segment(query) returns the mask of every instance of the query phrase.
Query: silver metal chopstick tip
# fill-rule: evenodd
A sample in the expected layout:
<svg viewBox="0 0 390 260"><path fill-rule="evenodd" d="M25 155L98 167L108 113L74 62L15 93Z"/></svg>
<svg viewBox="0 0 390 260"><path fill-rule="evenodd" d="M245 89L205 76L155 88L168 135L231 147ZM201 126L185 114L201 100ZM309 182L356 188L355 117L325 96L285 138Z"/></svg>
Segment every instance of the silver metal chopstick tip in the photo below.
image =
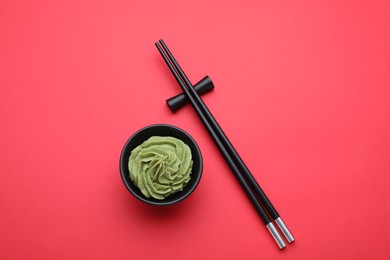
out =
<svg viewBox="0 0 390 260"><path fill-rule="evenodd" d="M266 225L267 228L271 234L278 245L280 250L286 247L286 245L282 239L279 233L271 221L270 223Z"/></svg>
<svg viewBox="0 0 390 260"><path fill-rule="evenodd" d="M295 240L291 233L286 226L280 217L276 219L275 220L275 221L279 228L282 232L289 243L295 242L293 241Z"/></svg>

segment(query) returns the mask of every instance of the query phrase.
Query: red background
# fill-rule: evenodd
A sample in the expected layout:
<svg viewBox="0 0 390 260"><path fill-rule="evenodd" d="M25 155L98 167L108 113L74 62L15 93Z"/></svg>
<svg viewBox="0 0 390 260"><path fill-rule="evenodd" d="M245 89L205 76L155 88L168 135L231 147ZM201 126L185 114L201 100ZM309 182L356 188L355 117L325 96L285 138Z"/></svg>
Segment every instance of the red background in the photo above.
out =
<svg viewBox="0 0 390 260"><path fill-rule="evenodd" d="M2 0L0 7L0 259L174 259L389 259L390 217L389 185L390 177L390 1L178 1L19 1ZM156 208L143 204L130 195L122 183L119 173L119 154L127 138L140 128L155 123L173 124L189 132L199 144L204 158L203 178L196 191L184 202L168 208ZM204 100L274 204L297 240L280 252L190 106L172 115L164 100L180 90L154 45L160 38L164 39L194 84L206 74L215 82L215 91L205 96Z"/></svg>

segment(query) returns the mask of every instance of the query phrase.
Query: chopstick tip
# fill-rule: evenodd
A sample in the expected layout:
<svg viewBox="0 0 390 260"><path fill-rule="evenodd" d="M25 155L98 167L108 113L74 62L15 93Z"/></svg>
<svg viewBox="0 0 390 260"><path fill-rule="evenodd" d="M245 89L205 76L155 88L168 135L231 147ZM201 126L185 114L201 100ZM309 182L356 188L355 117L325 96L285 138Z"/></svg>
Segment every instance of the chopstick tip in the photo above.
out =
<svg viewBox="0 0 390 260"><path fill-rule="evenodd" d="M285 237L289 243L291 243L295 241L295 240L291 233L285 224L279 216L275 221L279 228L282 232Z"/></svg>
<svg viewBox="0 0 390 260"><path fill-rule="evenodd" d="M160 43L162 40L162 38L159 39L159 40L155 42L156 45Z"/></svg>

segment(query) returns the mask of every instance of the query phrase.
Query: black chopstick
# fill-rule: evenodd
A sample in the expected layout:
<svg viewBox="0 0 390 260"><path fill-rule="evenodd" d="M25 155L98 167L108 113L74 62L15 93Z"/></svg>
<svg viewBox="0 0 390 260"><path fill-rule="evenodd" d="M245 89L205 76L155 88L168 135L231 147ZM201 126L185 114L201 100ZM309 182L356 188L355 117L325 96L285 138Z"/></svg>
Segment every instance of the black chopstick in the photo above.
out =
<svg viewBox="0 0 390 260"><path fill-rule="evenodd" d="M162 39L159 42L168 56L177 71L188 87L189 91L197 103L212 127L218 136L224 146L237 165L238 168L257 196L271 217L279 227L289 243L293 242L294 239L291 233L270 201L253 176L221 128L203 101L200 97L195 91L193 86L170 51Z"/></svg>
<svg viewBox="0 0 390 260"><path fill-rule="evenodd" d="M218 132L218 128L220 128L214 119L209 111L197 94L194 95L194 90L192 85L179 66L167 47L161 39L160 44L156 42L156 46L179 84L183 90L184 93L192 105L214 141L231 169L250 200L266 226L271 233L280 248L284 248L285 245L279 234L273 225L267 214L257 199L251 188L247 183L245 179L241 174L236 164L237 159L233 160L234 153L228 150L232 147L229 147L223 139L227 139L225 135ZM161 46L165 49L165 54ZM203 104L204 108L199 104ZM204 112L208 110L208 114ZM212 119L210 121L210 114Z"/></svg>

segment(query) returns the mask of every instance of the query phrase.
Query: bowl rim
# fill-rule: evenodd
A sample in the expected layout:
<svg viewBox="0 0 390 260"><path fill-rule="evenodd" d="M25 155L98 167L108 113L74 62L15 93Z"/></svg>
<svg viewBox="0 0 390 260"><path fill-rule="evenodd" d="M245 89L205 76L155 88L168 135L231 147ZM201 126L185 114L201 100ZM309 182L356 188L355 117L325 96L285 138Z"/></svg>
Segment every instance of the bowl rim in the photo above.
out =
<svg viewBox="0 0 390 260"><path fill-rule="evenodd" d="M194 139L189 133L182 129L176 126L169 124L153 124L142 127L131 135L127 140L122 149L119 162L120 173L122 181L129 192L138 199L143 202L151 205L160 206L167 206L175 204L183 200L193 193L200 181L202 176L203 166L203 159L201 151L197 143ZM126 158L125 153L126 149L133 139L143 132L148 130L152 128L157 128L159 127L167 128L175 131L180 132L185 135L192 144L195 150L191 152L196 152L199 158L198 175L197 173L195 177L193 186L180 196L173 200L168 201L164 200L156 200L152 198L148 198L135 192L128 182L126 177L129 173L128 168L124 169L123 165L127 165L128 161L128 158ZM178 138L183 141L182 139Z"/></svg>

